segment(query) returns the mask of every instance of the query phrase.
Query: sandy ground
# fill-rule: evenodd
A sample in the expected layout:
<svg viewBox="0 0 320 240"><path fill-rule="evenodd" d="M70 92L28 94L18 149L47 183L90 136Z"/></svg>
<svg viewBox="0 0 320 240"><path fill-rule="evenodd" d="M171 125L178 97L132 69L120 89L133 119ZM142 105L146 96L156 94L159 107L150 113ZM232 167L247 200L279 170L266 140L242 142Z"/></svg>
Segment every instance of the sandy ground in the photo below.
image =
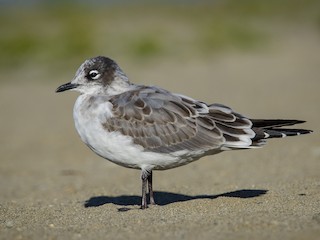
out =
<svg viewBox="0 0 320 240"><path fill-rule="evenodd" d="M121 65L134 82L156 85L206 101L224 103L249 116L259 118L295 118L308 120L302 127L316 131L311 135L271 141L265 148L256 150L231 152L209 157L183 167L167 171L154 172L154 185L158 205L143 211L139 209L140 197L140 172L119 167L94 155L80 140L73 127L72 108L77 93L55 94L54 90L60 84L70 80L78 65L59 81L52 81L56 76L48 76L48 81L16 81L12 79L1 84L0 93L1 126L0 205L0 239L214 239L319 239L320 233L320 143L319 138L320 104L320 51L319 36L310 31L301 31L280 39L266 50L250 53L232 53L201 60L191 58L181 62L169 61L137 67L126 63Z"/></svg>

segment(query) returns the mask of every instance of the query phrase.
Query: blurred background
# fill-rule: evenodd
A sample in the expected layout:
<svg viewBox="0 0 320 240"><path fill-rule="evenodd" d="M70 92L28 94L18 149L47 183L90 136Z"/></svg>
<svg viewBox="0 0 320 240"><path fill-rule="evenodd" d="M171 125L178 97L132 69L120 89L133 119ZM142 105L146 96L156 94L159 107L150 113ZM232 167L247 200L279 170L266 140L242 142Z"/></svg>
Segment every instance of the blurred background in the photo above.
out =
<svg viewBox="0 0 320 240"><path fill-rule="evenodd" d="M70 74L70 70L74 69L86 58L97 55L107 55L117 60L126 67L140 67L131 74L141 71L142 65L166 64L164 62L190 62L190 58L209 62L211 58L227 52L240 52L267 51L287 34L292 38L297 38L297 45L307 43L298 38L311 28L315 33L319 33L320 25L319 1L315 0L277 0L263 1L250 0L238 1L234 0L190 1L175 0L171 1L89 1L68 1L32 0L18 1L0 0L0 27L1 31L0 40L0 60L1 82L5 82L17 74L22 74L29 79L44 81L49 81L53 73L55 79ZM16 78L24 82L25 78Z"/></svg>
<svg viewBox="0 0 320 240"><path fill-rule="evenodd" d="M219 0L205 1L193 0L149 1L109 0L84 1L22 0L18 1L0 0L0 88L1 134L0 195L1 202L15 201L65 199L65 195L83 201L94 194L140 194L139 173L108 164L93 154L82 144L73 127L72 109L77 93L55 94L55 90L58 86L71 80L80 64L86 59L98 55L109 56L117 62L132 81L139 84L156 85L210 103L216 102L225 104L250 117L261 118L294 118L306 120L305 128L319 130L320 114L319 106L320 98L320 0ZM263 183L269 179L284 181L288 178L303 179L312 176L319 177L319 161L307 164L308 159L320 160L320 149L318 133L307 137L289 139L287 143L270 143L269 148L261 158L266 161L251 161L261 152L242 152L242 163L234 161L238 153L211 157L218 159L213 168L221 170L214 175L206 170L212 168L212 161L186 166L183 175L179 169L157 174L156 189L196 194L210 192L211 186L204 184L211 181L216 183L216 189L234 189L242 173L259 175L258 183ZM293 169L284 169L276 158L299 156L305 161L296 161ZM227 169L235 173L225 179L225 186L218 179L228 174ZM275 165L269 168L265 164L271 155ZM251 179L247 179L242 184L251 186ZM207 189L198 189L200 185ZM127 184L119 184L122 180Z"/></svg>

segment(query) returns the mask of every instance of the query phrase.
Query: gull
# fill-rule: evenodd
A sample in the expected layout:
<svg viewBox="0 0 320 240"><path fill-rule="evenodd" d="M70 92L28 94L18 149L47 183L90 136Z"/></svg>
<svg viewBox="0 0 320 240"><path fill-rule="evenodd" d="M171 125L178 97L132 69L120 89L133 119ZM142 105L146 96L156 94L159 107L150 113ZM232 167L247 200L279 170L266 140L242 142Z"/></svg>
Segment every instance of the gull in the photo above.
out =
<svg viewBox="0 0 320 240"><path fill-rule="evenodd" d="M107 57L99 56L87 60L80 66L71 82L62 85L57 88L56 92L62 92L68 90L76 91L80 93L74 105L73 114L76 129L82 140L91 150L101 157L121 166L141 170L142 192L141 209L147 208L148 204L155 204L152 183L152 171L169 169L185 165L208 155L212 155L229 150L233 150L259 148L265 145L267 139L311 133L312 130L285 128L289 126L306 122L299 120L273 119L250 119L221 104L208 104L190 97L168 91L159 87L139 85L130 82L128 78L115 61ZM147 200L147 189L150 197Z"/></svg>

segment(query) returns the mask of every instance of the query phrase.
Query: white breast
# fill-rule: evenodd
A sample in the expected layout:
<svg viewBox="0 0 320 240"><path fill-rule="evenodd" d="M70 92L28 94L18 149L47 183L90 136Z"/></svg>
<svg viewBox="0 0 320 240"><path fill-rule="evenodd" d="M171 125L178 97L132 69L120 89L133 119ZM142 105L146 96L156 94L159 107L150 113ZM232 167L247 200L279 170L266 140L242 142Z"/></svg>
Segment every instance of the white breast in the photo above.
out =
<svg viewBox="0 0 320 240"><path fill-rule="evenodd" d="M188 156L188 151L183 151L172 154L165 154L143 151L142 146L134 144L131 137L125 136L118 132L109 132L103 127L103 123L108 118L112 117L112 104L103 97L83 94L79 96L75 104L73 114L74 116L75 126L83 142L87 144L95 153L102 157L122 166L131 168L142 169L166 169L175 167L186 164L196 158Z"/></svg>

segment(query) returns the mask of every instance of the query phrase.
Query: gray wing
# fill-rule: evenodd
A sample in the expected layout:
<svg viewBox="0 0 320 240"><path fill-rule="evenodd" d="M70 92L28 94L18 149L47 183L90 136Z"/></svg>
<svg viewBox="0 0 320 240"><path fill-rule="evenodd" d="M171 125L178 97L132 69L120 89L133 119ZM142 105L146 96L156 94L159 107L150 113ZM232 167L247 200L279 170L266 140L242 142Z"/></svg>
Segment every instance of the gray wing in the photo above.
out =
<svg viewBox="0 0 320 240"><path fill-rule="evenodd" d="M125 135L132 137L134 143L143 146L146 151L169 153L187 149L192 151L203 150L207 151L216 149L247 148L252 144L251 140L254 136L254 132L251 129L252 123L246 118L233 112L230 108L217 104L208 105L182 95L174 94L159 88L153 87L142 87L113 97L109 100L113 105L113 117L107 119L102 125L110 131L118 131Z"/></svg>

